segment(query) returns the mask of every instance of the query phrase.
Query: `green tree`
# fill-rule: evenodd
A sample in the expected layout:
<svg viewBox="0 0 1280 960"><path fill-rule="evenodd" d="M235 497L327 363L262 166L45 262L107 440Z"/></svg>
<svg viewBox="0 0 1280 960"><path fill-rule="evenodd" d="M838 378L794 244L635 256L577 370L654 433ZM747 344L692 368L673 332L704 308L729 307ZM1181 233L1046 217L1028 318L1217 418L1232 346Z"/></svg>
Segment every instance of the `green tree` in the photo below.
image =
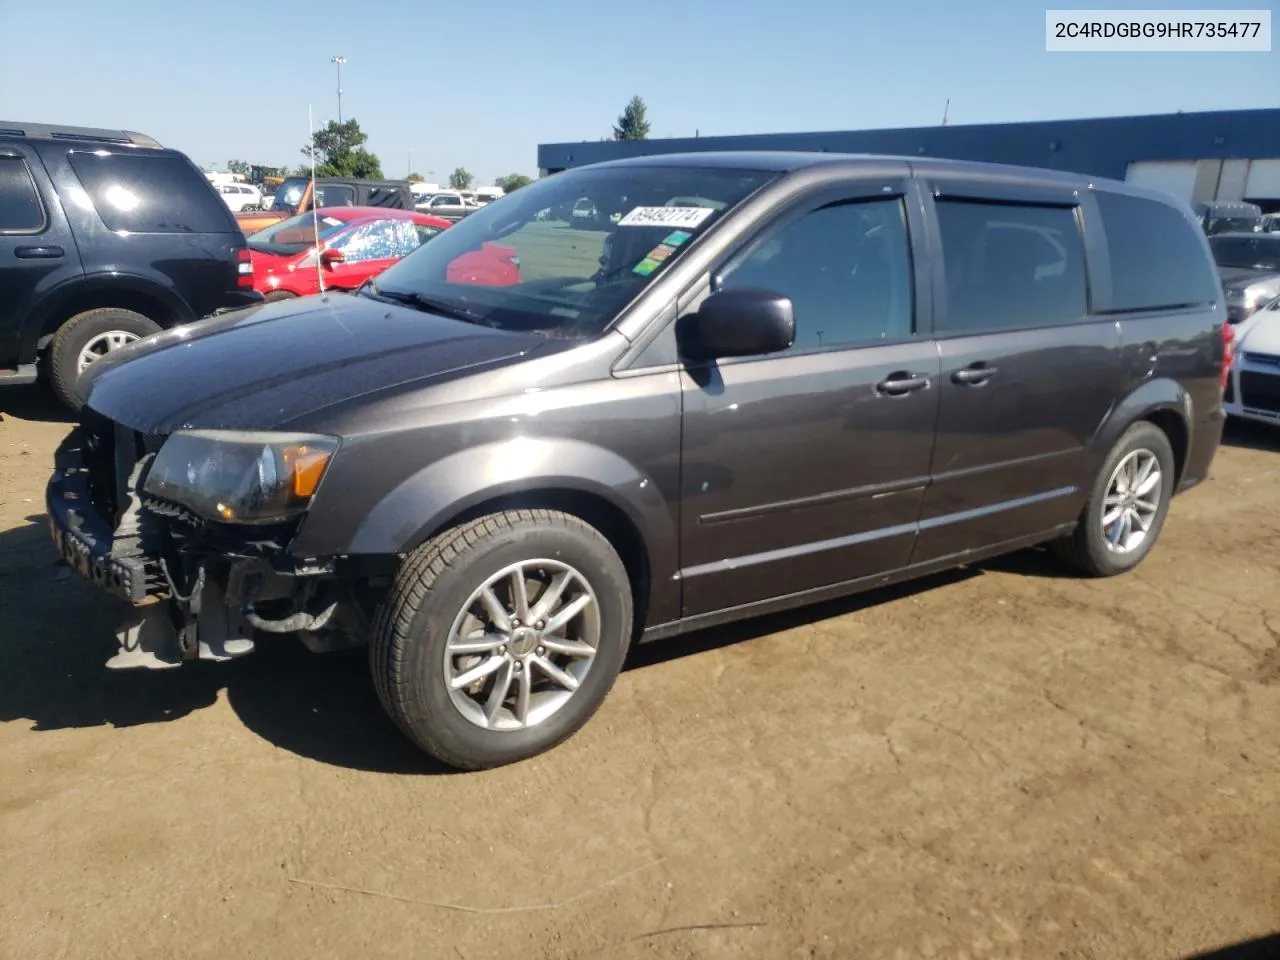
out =
<svg viewBox="0 0 1280 960"><path fill-rule="evenodd" d="M457 190L468 190L474 181L474 177L465 167L458 167L449 175L449 183L451 188Z"/></svg>
<svg viewBox="0 0 1280 960"><path fill-rule="evenodd" d="M494 180L495 184L503 189L504 193L510 193L532 183L533 179L523 174L513 173L504 177L499 177Z"/></svg>
<svg viewBox="0 0 1280 960"><path fill-rule="evenodd" d="M636 94L628 103L613 129L614 140L647 140L650 130L650 124L646 118L646 104L640 96Z"/></svg>
<svg viewBox="0 0 1280 960"><path fill-rule="evenodd" d="M312 145L302 147L303 156L314 158L317 176L344 176L373 179L383 179L379 158L363 147L368 138L355 119L340 123L332 120L323 128L313 134Z"/></svg>
<svg viewBox="0 0 1280 960"><path fill-rule="evenodd" d="M426 182L423 176L416 172L412 172L405 178L409 182Z"/></svg>
<svg viewBox="0 0 1280 960"><path fill-rule="evenodd" d="M227 162L227 171L230 173L248 176L250 172L250 164L242 160L236 159L232 159Z"/></svg>

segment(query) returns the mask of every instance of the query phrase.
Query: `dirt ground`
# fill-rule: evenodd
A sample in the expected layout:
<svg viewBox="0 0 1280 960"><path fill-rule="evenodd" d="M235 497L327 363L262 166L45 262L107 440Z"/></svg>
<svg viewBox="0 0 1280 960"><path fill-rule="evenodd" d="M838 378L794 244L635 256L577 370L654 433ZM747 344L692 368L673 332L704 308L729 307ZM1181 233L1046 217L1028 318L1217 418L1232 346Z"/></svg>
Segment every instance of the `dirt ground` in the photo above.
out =
<svg viewBox="0 0 1280 960"><path fill-rule="evenodd" d="M318 658L286 642L229 665L198 664L163 673L105 672L116 606L58 564L42 525L42 492L54 447L68 426L41 390L0 392L0 815L0 958L487 958L491 957L1044 958L1180 958L1280 931L1280 430L1232 428L1208 483L1177 501L1160 545L1137 574L1097 583L1071 579L1036 552L898 589L640 650L596 719L551 755L485 774L450 775L435 769L382 718L360 654Z"/></svg>

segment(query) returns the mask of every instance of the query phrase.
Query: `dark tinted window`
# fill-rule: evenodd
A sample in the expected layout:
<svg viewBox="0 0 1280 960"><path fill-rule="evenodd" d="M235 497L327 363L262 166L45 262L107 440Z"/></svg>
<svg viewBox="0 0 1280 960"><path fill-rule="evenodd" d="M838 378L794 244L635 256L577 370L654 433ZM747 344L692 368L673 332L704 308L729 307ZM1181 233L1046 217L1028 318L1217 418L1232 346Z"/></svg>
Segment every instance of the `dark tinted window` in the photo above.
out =
<svg viewBox="0 0 1280 960"><path fill-rule="evenodd" d="M1154 309L1212 302L1218 297L1218 284L1210 259L1205 256L1199 231L1191 218L1170 205L1149 199L1098 191L1097 198L1108 246L1112 289L1111 309L1117 311Z"/></svg>
<svg viewBox="0 0 1280 960"><path fill-rule="evenodd" d="M44 211L29 169L22 157L0 156L0 233L22 233L39 232L45 225Z"/></svg>
<svg viewBox="0 0 1280 960"><path fill-rule="evenodd" d="M942 238L947 303L936 327L941 333L1026 328L1078 321L1087 313L1087 291L1083 244L1073 208L969 202L941 201L937 205Z"/></svg>
<svg viewBox="0 0 1280 960"><path fill-rule="evenodd" d="M832 205L812 212L766 238L727 274L721 288L760 287L790 296L794 304L797 330L795 346L799 349L842 344L872 343L911 335L913 323L912 273L903 202L896 199Z"/></svg>
<svg viewBox="0 0 1280 960"><path fill-rule="evenodd" d="M1209 242L1215 259L1219 267L1251 269L1271 271L1280 271L1280 237L1268 234L1259 234L1251 237L1225 236L1212 237Z"/></svg>
<svg viewBox="0 0 1280 960"><path fill-rule="evenodd" d="M111 230L144 233L228 233L235 229L225 205L197 169L178 157L74 152L70 156L71 165L105 225Z"/></svg>

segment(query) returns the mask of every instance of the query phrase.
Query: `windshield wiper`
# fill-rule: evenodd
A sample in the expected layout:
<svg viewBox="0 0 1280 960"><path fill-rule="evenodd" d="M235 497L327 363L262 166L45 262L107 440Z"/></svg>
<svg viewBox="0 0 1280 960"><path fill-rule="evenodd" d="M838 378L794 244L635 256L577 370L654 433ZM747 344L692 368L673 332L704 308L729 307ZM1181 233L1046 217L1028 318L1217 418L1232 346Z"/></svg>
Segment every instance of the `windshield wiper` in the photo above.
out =
<svg viewBox="0 0 1280 960"><path fill-rule="evenodd" d="M432 312L478 325L493 326L484 316L448 301L439 300L417 293L379 290L374 282L370 281L361 288L373 297Z"/></svg>

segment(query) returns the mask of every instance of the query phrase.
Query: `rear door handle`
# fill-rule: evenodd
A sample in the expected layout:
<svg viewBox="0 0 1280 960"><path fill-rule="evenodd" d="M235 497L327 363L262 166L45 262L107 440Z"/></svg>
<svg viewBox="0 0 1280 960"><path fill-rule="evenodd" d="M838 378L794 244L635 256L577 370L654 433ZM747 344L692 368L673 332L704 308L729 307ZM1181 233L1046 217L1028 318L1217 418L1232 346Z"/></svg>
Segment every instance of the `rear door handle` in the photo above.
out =
<svg viewBox="0 0 1280 960"><path fill-rule="evenodd" d="M980 366L977 365L953 371L951 378L954 383L962 385L981 385L996 375L998 369L994 367Z"/></svg>
<svg viewBox="0 0 1280 960"><path fill-rule="evenodd" d="M929 387L930 380L925 376L906 374L895 374L881 381L875 387L881 395L897 396Z"/></svg>
<svg viewBox="0 0 1280 960"><path fill-rule="evenodd" d="M21 246L14 249L15 256L24 259L57 259L64 257L64 249L59 246Z"/></svg>

